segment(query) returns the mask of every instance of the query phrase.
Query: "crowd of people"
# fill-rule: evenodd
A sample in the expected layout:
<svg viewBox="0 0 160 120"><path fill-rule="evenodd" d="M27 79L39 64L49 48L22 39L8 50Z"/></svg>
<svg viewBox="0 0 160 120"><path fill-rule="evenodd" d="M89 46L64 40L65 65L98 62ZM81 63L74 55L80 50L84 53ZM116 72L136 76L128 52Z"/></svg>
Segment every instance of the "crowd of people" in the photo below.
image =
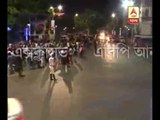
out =
<svg viewBox="0 0 160 120"><path fill-rule="evenodd" d="M83 35L74 35L68 34L60 37L62 38L56 41L44 43L31 40L26 42L27 41L23 41L12 44L9 44L7 49L8 51L8 66L9 74L14 74L16 71L19 75L19 77L24 77L24 75L22 74L24 66L29 66L29 69L44 68L45 66L49 66L50 72L50 79L56 81L55 75L54 74L57 64L61 64L61 65L65 66L65 70L67 73L67 68L69 68L73 63L73 62L72 58L75 56L83 57L84 54L86 49L84 48L89 48L91 45L93 40L91 37Z"/></svg>

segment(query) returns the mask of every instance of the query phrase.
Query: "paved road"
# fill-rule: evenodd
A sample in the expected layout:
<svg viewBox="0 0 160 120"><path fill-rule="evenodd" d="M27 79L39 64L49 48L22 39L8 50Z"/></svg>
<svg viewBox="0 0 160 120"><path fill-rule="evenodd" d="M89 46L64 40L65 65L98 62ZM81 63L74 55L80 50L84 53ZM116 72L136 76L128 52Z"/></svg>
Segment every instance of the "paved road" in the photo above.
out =
<svg viewBox="0 0 160 120"><path fill-rule="evenodd" d="M132 54L129 59L122 55L117 59L108 56L106 59L102 59L93 55L91 51L88 51L83 59L78 58L74 58L74 64L69 70L66 74L61 67L56 73L58 79L58 83L54 84L49 81L48 68L25 71L26 77L20 79L15 75L9 76L8 83L8 97L15 97L20 99L24 106L24 109L26 120L151 120L151 109L152 87L152 65L151 63Z"/></svg>

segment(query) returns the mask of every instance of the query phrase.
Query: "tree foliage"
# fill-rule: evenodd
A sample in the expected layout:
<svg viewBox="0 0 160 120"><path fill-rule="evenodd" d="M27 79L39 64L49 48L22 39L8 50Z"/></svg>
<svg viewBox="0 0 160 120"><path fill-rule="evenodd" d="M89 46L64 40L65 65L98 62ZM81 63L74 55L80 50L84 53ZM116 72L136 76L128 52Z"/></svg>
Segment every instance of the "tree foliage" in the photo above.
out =
<svg viewBox="0 0 160 120"><path fill-rule="evenodd" d="M11 26L15 24L16 20L16 16L20 13L16 8L12 6L8 6L7 9L7 14L8 12L7 18L8 16L7 25Z"/></svg>
<svg viewBox="0 0 160 120"><path fill-rule="evenodd" d="M8 0L7 5L8 3L8 9L7 7L8 15L8 25L13 25L18 24L16 25L23 24L27 24L25 23L29 21L29 18L28 17L34 14L34 15L46 13L48 6L49 0Z"/></svg>
<svg viewBox="0 0 160 120"><path fill-rule="evenodd" d="M78 30L84 30L88 28L87 22L86 21L86 17L82 14L83 15L79 15L79 16L74 18L75 28Z"/></svg>
<svg viewBox="0 0 160 120"><path fill-rule="evenodd" d="M106 27L109 32L111 32L113 29L117 31L118 28L121 27L121 23L120 25L119 20L118 18L112 18L112 20L111 18L109 22L108 20Z"/></svg>
<svg viewBox="0 0 160 120"><path fill-rule="evenodd" d="M10 15L6 16L8 17L7 21L7 25L10 26L14 25L16 21L16 18L14 16Z"/></svg>
<svg viewBox="0 0 160 120"><path fill-rule="evenodd" d="M105 19L102 15L95 11L88 9L86 9L84 13L80 14L79 16L74 18L74 20L75 26L77 30L84 30L89 29L92 33L96 31L96 29L103 26L104 24L105 26Z"/></svg>

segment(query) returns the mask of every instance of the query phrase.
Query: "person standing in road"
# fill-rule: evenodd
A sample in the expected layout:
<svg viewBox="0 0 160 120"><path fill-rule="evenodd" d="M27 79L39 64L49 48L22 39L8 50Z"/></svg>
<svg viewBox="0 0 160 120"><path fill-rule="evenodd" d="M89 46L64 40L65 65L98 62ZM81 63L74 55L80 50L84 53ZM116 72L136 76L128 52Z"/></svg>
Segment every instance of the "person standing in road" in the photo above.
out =
<svg viewBox="0 0 160 120"><path fill-rule="evenodd" d="M93 40L94 49L95 55L97 51L97 35L95 35L94 42Z"/></svg>
<svg viewBox="0 0 160 120"><path fill-rule="evenodd" d="M54 80L54 82L57 82L57 79L55 77L55 73L56 61L54 57L54 55L55 54L51 53L49 59L49 63L50 75L50 79L51 81Z"/></svg>
<svg viewBox="0 0 160 120"><path fill-rule="evenodd" d="M10 51L8 51L8 63L9 73L12 74L14 73L14 69L13 65L15 64L13 64L14 60L14 57L12 52Z"/></svg>
<svg viewBox="0 0 160 120"><path fill-rule="evenodd" d="M15 71L18 72L19 76L20 77L24 77L24 75L22 75L23 69L23 60L21 56L16 56L15 63Z"/></svg>

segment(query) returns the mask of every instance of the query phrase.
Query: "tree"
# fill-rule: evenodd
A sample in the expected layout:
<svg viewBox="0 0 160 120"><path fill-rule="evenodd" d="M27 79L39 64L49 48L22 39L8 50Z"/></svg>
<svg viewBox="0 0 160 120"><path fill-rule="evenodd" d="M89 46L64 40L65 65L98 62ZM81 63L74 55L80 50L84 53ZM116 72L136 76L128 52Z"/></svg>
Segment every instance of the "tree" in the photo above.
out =
<svg viewBox="0 0 160 120"><path fill-rule="evenodd" d="M7 18L8 18L7 21L7 25L9 26L13 26L15 24L16 20L16 18L14 16L10 15L8 15Z"/></svg>
<svg viewBox="0 0 160 120"><path fill-rule="evenodd" d="M82 15L78 15L80 16L74 18L75 27L76 29L82 31L80 30L84 30L88 28L88 26L86 20L86 18L83 13Z"/></svg>
<svg viewBox="0 0 160 120"><path fill-rule="evenodd" d="M95 11L88 9L86 9L84 13L80 14L79 16L74 18L74 20L75 26L77 30L85 30L87 29L93 33L96 32L96 29L103 26L104 24L105 26L105 19L102 15Z"/></svg>
<svg viewBox="0 0 160 120"><path fill-rule="evenodd" d="M8 25L13 25L11 26L16 25L25 27L23 26L30 21L29 20L29 19L31 15L34 15L46 13L46 12L48 8L48 6L49 0L8 0L7 5L8 3L8 22L7 20Z"/></svg>
<svg viewBox="0 0 160 120"><path fill-rule="evenodd" d="M90 31L93 33L96 33L96 30L99 28L103 27L105 24L105 17L98 13L96 13L96 16L92 17L89 24Z"/></svg>
<svg viewBox="0 0 160 120"><path fill-rule="evenodd" d="M113 24L111 22L107 24L106 27L108 32L111 32L113 29Z"/></svg>
<svg viewBox="0 0 160 120"><path fill-rule="evenodd" d="M9 26L13 26L16 22L16 17L19 13L19 12L16 8L12 6L8 6L7 9L8 14L7 17L8 17L7 22L8 27Z"/></svg>

